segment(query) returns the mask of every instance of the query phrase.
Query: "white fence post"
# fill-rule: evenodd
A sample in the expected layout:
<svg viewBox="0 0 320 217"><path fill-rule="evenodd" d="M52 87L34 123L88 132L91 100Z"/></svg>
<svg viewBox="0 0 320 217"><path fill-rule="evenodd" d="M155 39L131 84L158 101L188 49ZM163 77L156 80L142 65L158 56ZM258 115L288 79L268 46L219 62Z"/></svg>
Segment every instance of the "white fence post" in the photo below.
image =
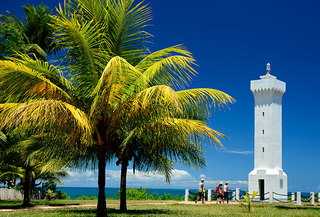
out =
<svg viewBox="0 0 320 217"><path fill-rule="evenodd" d="M185 192L185 202L189 201L189 189L186 189Z"/></svg>
<svg viewBox="0 0 320 217"><path fill-rule="evenodd" d="M291 201L294 202L295 200L295 193L291 193Z"/></svg>
<svg viewBox="0 0 320 217"><path fill-rule="evenodd" d="M301 192L297 192L297 205L301 205L302 204L301 199Z"/></svg>
<svg viewBox="0 0 320 217"><path fill-rule="evenodd" d="M271 190L269 193L269 203L273 203L273 192Z"/></svg>
<svg viewBox="0 0 320 217"><path fill-rule="evenodd" d="M236 199L236 192L234 191L232 191L232 201L235 201Z"/></svg>
<svg viewBox="0 0 320 217"><path fill-rule="evenodd" d="M238 188L236 188L236 200L239 201L240 199L240 189Z"/></svg>
<svg viewBox="0 0 320 217"><path fill-rule="evenodd" d="M311 205L315 205L315 193L313 192L311 192L310 195L311 200L310 201Z"/></svg>
<svg viewBox="0 0 320 217"><path fill-rule="evenodd" d="M318 203L320 203L320 193L318 193Z"/></svg>
<svg viewBox="0 0 320 217"><path fill-rule="evenodd" d="M211 201L212 189L208 189L208 201Z"/></svg>

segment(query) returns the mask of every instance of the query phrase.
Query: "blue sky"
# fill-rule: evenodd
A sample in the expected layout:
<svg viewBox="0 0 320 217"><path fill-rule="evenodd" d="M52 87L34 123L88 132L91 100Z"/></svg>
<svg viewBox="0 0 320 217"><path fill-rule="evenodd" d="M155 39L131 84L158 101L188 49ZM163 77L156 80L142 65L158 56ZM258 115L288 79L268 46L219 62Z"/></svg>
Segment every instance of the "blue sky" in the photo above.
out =
<svg viewBox="0 0 320 217"><path fill-rule="evenodd" d="M271 62L271 73L281 80L287 83L287 91L283 97L283 168L288 176L288 191L315 191L320 192L320 171L319 166L320 140L318 136L320 119L319 111L320 103L319 99L320 63L320 2L311 0L299 1L254 0L250 1L226 0L200 0L196 1L186 0L147 0L152 8L154 18L148 30L155 36L150 47L152 51L178 44L184 44L193 54L199 66L195 68L199 74L194 80L190 88L204 87L219 89L233 96L237 101L228 108L214 113L210 121L210 126L228 136L227 140L223 142L225 150L206 147L207 168L201 171L197 171L193 169L177 166L171 185L167 185L163 179L156 174L139 173L135 175L129 175L128 186L130 187L195 188L200 177L206 177L208 187L214 188L215 183L224 180L232 181L230 186L246 188L248 173L253 169L254 133L254 100L250 88L250 80L259 79L259 76L265 74L265 66L267 62ZM17 0L5 1L1 0L0 14L7 10L21 17L22 11L21 6L27 3L36 5L42 2L52 8L58 4L59 0ZM86 172L72 171L69 178L65 180L65 186L97 186L96 176L95 172ZM119 187L119 167L109 163L107 167L107 185L111 187Z"/></svg>

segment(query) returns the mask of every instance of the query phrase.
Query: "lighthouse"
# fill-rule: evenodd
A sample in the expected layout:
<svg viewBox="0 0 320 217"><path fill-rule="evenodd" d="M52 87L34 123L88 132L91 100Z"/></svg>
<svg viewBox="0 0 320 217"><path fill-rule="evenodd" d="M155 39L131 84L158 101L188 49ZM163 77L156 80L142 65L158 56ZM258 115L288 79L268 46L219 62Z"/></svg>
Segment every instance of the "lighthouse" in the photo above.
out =
<svg viewBox="0 0 320 217"><path fill-rule="evenodd" d="M271 194L267 192L274 192L272 197L276 200L286 200L287 190L287 176L282 168L282 97L286 89L286 83L277 79L276 77L270 74L271 68L268 62L266 69L266 74L262 76L261 75L259 80L252 80L250 83L250 88L254 96L255 107L254 112L254 169L250 172L248 177L249 193L251 194L255 191L257 191L259 195L257 199L264 200L268 198Z"/></svg>

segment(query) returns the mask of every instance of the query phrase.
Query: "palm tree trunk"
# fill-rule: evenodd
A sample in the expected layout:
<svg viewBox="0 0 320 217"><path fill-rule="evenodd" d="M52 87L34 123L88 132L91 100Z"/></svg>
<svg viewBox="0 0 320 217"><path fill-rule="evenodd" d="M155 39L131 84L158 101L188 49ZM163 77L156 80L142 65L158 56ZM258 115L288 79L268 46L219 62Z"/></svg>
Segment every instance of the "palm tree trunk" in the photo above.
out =
<svg viewBox="0 0 320 217"><path fill-rule="evenodd" d="M126 181L127 175L128 159L124 159L126 160L122 160L121 171L121 175L120 192L120 211L127 211L126 200Z"/></svg>
<svg viewBox="0 0 320 217"><path fill-rule="evenodd" d="M98 196L97 213L97 217L105 217L107 214L106 206L105 187L105 178L106 160L105 162L106 152L105 148L103 145L99 145L98 148L98 162L99 160L98 167L98 182L99 192Z"/></svg>
<svg viewBox="0 0 320 217"><path fill-rule="evenodd" d="M26 207L31 205L30 203L31 199L32 177L32 172L31 168L27 167L26 166L25 175L24 191L24 195L23 204L22 206Z"/></svg>

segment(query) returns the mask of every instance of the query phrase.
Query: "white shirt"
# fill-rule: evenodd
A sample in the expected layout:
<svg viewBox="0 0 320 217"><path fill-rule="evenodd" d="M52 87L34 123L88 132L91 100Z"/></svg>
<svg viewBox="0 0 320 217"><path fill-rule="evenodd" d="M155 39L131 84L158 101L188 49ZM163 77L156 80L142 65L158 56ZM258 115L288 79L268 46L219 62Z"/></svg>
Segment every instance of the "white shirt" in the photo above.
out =
<svg viewBox="0 0 320 217"><path fill-rule="evenodd" d="M201 182L199 184L199 192L203 192L203 188L204 184L205 183Z"/></svg>
<svg viewBox="0 0 320 217"><path fill-rule="evenodd" d="M223 187L223 191L226 192L227 192L227 189L228 185L224 185Z"/></svg>

